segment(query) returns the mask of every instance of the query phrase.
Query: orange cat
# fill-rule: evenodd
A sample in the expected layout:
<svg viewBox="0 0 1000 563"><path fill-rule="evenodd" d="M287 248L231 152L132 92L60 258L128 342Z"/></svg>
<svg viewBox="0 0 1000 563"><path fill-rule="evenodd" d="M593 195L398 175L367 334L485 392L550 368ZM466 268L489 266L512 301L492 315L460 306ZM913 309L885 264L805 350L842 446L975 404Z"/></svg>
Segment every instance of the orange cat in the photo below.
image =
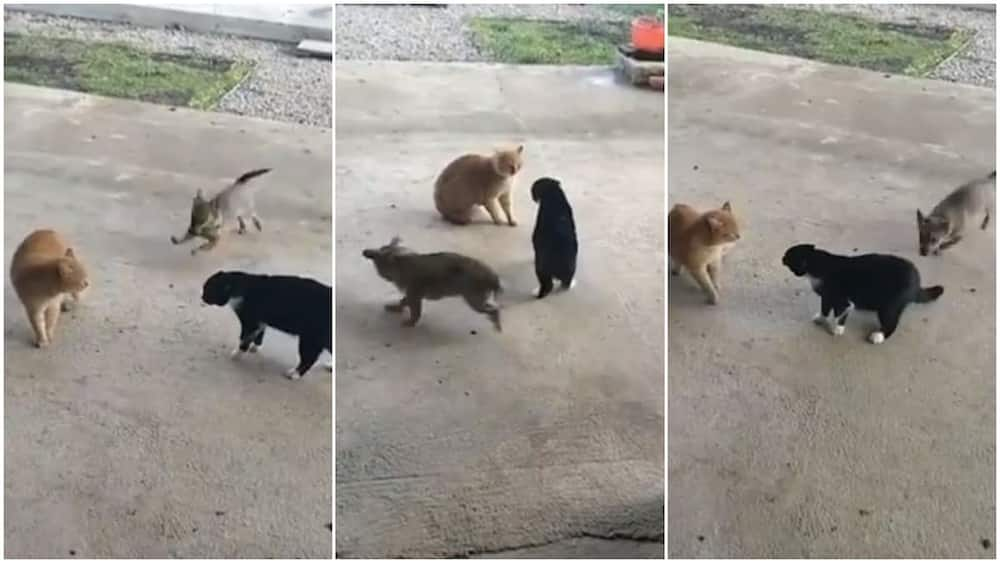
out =
<svg viewBox="0 0 1000 563"><path fill-rule="evenodd" d="M706 293L708 303L717 305L719 298L719 273L721 266L721 258L740 237L739 226L727 200L721 208L700 214L691 207L683 204L676 204L668 214L668 245L671 275L679 275L681 265L688 271Z"/></svg>
<svg viewBox="0 0 1000 563"><path fill-rule="evenodd" d="M89 285L86 269L63 238L53 230L37 230L24 239L13 256L10 273L14 288L25 309L36 336L35 345L41 349L51 343L61 312L69 309L68 296L72 296L73 302L78 302L81 294Z"/></svg>
<svg viewBox="0 0 1000 563"><path fill-rule="evenodd" d="M460 157L448 164L435 182L434 200L437 209L445 219L456 224L465 225L471 221L473 211L476 206L484 206L495 224L501 225L500 211L497 204L502 208L510 226L516 226L517 222L512 213L510 193L513 177L522 167L523 144L514 149L499 150L489 156L469 154Z"/></svg>

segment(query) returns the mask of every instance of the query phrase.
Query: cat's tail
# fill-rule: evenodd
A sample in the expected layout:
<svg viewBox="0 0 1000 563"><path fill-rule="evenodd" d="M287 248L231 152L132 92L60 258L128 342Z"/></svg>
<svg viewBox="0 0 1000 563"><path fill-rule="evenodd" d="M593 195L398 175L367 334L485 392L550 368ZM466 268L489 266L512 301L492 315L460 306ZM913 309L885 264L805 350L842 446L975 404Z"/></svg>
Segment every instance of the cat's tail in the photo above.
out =
<svg viewBox="0 0 1000 563"><path fill-rule="evenodd" d="M921 288L917 295L915 302L920 303L926 303L935 301L943 294L944 290L943 286L938 285L925 288Z"/></svg>
<svg viewBox="0 0 1000 563"><path fill-rule="evenodd" d="M267 168L263 168L250 171L244 174L239 177L234 181L233 185L241 185L246 183L252 179L267 173L273 169Z"/></svg>

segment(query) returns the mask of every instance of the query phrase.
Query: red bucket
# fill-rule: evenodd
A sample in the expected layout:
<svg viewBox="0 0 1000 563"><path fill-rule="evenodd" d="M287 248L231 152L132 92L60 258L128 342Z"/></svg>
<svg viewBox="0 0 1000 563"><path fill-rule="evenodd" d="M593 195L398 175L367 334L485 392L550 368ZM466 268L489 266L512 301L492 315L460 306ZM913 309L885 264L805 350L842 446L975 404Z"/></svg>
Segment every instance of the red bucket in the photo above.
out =
<svg viewBox="0 0 1000 563"><path fill-rule="evenodd" d="M649 52L663 52L665 49L665 32L663 23L655 18L647 16L643 16L633 20L631 26L631 36L632 46L636 49Z"/></svg>

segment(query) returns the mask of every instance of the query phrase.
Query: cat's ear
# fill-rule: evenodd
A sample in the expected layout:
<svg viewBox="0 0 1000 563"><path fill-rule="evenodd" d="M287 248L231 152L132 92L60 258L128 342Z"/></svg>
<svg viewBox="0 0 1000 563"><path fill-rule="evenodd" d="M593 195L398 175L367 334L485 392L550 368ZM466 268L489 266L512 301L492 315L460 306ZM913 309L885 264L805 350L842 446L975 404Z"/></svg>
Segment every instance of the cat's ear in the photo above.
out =
<svg viewBox="0 0 1000 563"><path fill-rule="evenodd" d="M918 223L922 223L925 221L925 217L919 209L917 209L916 214Z"/></svg>
<svg viewBox="0 0 1000 563"><path fill-rule="evenodd" d="M727 201L722 205L722 209L728 212L731 212L731 206L729 201Z"/></svg>
<svg viewBox="0 0 1000 563"><path fill-rule="evenodd" d="M402 241L401 237L397 235L393 237L389 244L390 247L394 247L399 246L399 245Z"/></svg>
<svg viewBox="0 0 1000 563"><path fill-rule="evenodd" d="M76 257L72 248L67 248L65 255L67 257L72 257L70 258Z"/></svg>
<svg viewBox="0 0 1000 563"><path fill-rule="evenodd" d="M195 201L204 201L204 198L203 193L201 189L198 189L195 196Z"/></svg>

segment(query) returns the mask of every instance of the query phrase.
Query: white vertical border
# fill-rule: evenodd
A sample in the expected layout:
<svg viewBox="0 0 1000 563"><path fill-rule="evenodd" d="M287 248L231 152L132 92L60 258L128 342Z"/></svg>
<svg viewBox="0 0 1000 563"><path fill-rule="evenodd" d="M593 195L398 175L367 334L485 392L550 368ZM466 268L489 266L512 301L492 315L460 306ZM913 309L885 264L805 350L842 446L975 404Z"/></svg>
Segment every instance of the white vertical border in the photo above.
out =
<svg viewBox="0 0 1000 563"><path fill-rule="evenodd" d="M334 0L332 4L331 18L332 31L331 35L332 49L331 63L332 67L331 94L331 133L333 141L331 147L331 229L330 233L331 241L331 275L333 294L331 315L334 341L332 354L331 387L331 467L330 471L331 493L331 533L330 537L331 547L330 551L331 560L336 559L336 451L336 427L337 347L336 312L337 295L336 260L336 183L336 159L337 147L336 124L336 64L337 60L336 37L336 14L338 2Z"/></svg>
<svg viewBox="0 0 1000 563"><path fill-rule="evenodd" d="M0 391L3 395L3 399L0 403L0 441L3 445L0 449L0 469L0 491L5 491L5 475L6 475L4 458L5 446L5 430L4 425L5 415L6 391L5 387L6 377L5 348L6 350L5 335L0 335ZM0 192L4 193L0 200L0 232L5 226L5 204L6 194L4 188L4 182L6 170L5 156L6 152L5 137L5 108L6 94L0 104L0 122L4 123L4 127L0 131L0 147L4 147L0 154L0 162L3 168L3 173L0 177ZM4 532L0 537L0 557L5 558L5 494L0 493L0 531ZM0 45L0 72L4 70L5 50L4 46ZM5 299L0 299L0 314L5 320ZM2 256L6 256L5 247L5 236L0 241L0 248L3 252ZM0 31L5 31L5 19L4 23L0 23Z"/></svg>
<svg viewBox="0 0 1000 563"><path fill-rule="evenodd" d="M669 51L668 14L669 2L664 2L664 15L663 19L665 40L664 49L664 153L663 157L664 177L663 208L662 212L663 230L663 253L664 257L663 272L663 333L664 337L663 350L663 377L664 395L663 424L664 488L663 508L664 538L664 559L668 558L668 504L669 490L668 477L669 473L668 462L668 449L669 445L668 428L669 396L668 359L669 353L668 324L669 297L668 292L669 278L668 238L669 234L667 221L669 188L669 72L670 62Z"/></svg>

